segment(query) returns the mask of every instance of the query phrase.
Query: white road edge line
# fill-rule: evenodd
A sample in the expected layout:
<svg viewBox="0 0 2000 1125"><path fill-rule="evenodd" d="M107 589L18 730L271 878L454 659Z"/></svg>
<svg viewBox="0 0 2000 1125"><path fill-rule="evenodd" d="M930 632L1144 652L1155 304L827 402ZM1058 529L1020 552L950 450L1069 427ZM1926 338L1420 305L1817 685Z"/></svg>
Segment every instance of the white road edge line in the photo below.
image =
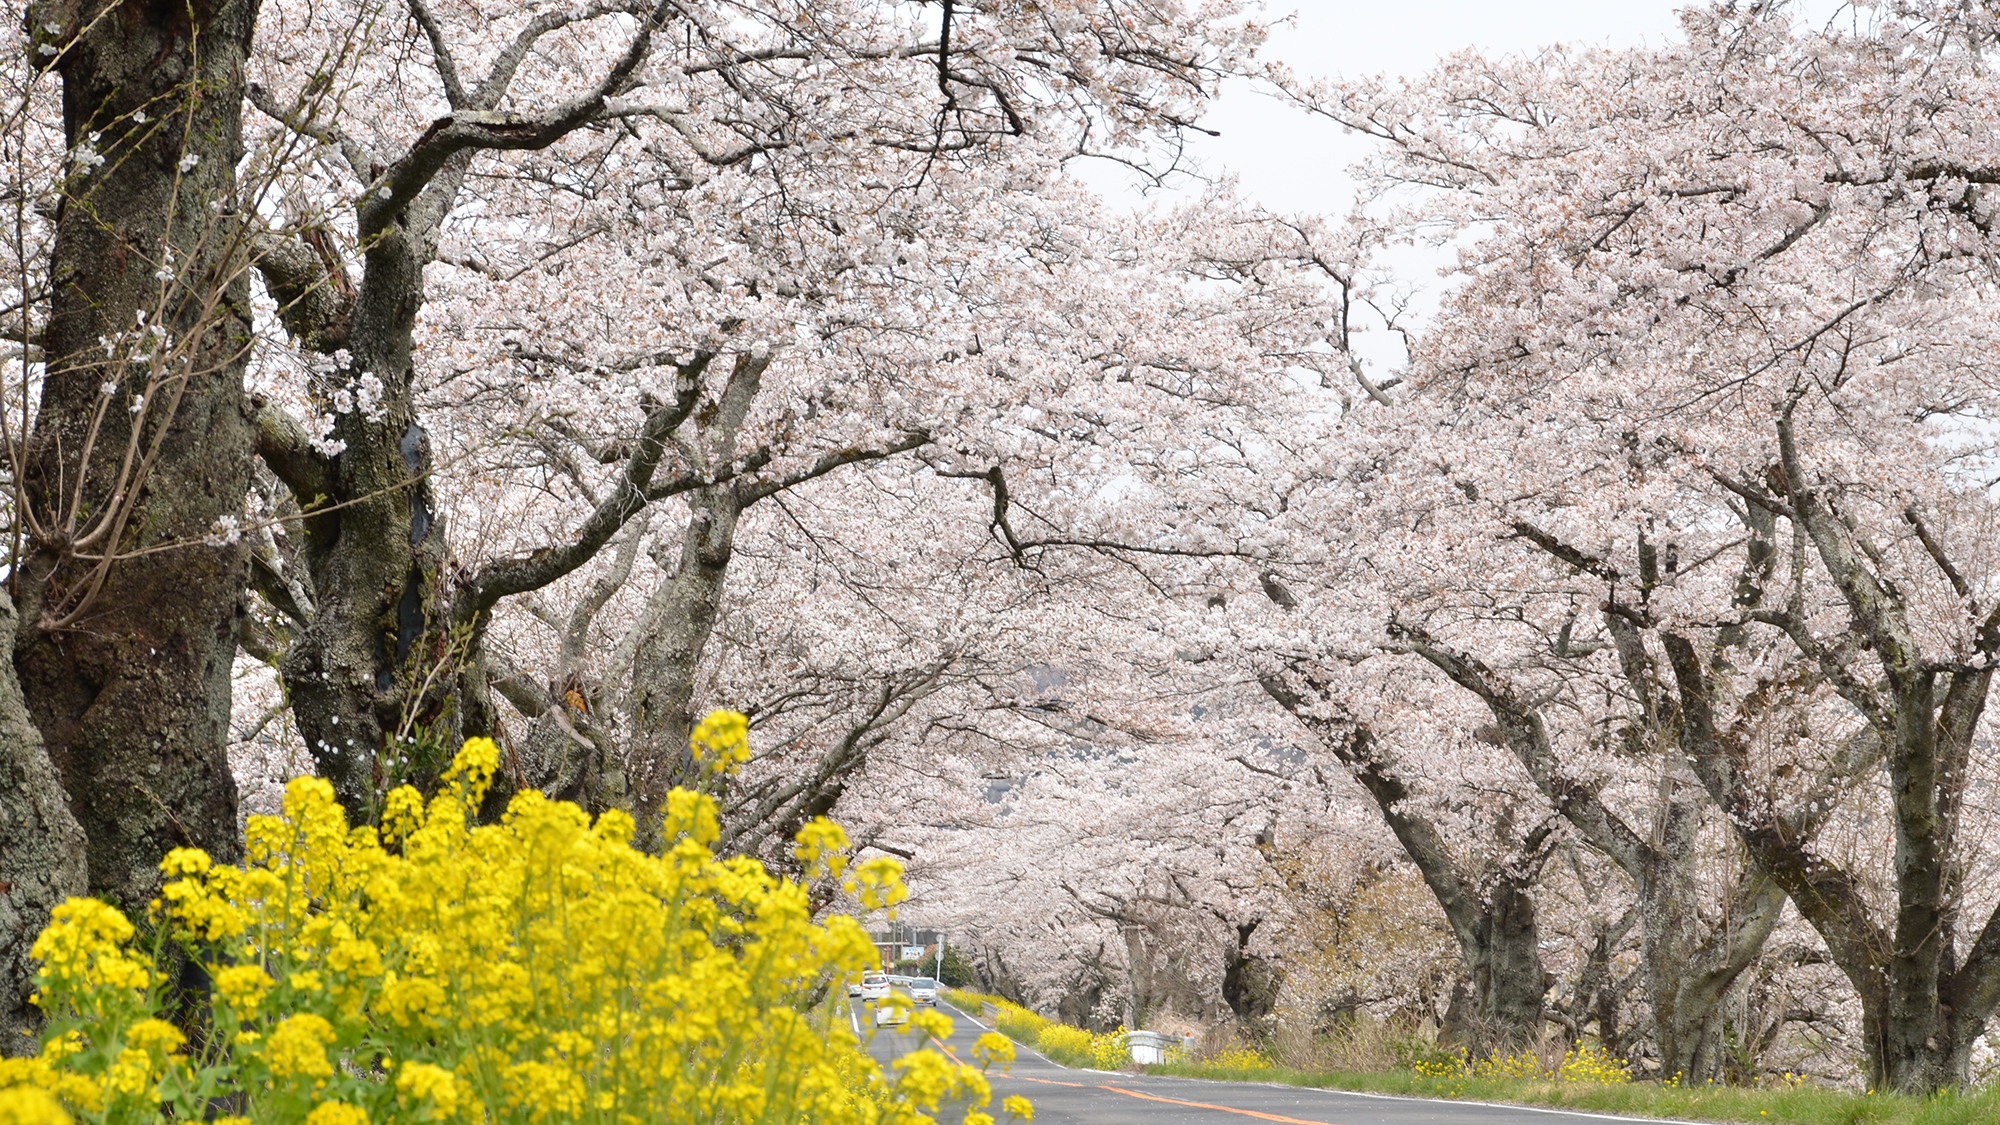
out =
<svg viewBox="0 0 2000 1125"><path fill-rule="evenodd" d="M1385 1100L1411 1101L1424 1103L1499 1108L1590 1118L1596 1120L1643 1123L1647 1125L1719 1125L1713 1121L1704 1122L1681 1119L1624 1116L1589 1111L1511 1103L1435 1098L1342 1090L1336 1088L1292 1086L1284 1083L1247 1083L1253 1085ZM1220 1080L1185 1078L1190 1081L1230 1084Z"/></svg>
<svg viewBox="0 0 2000 1125"><path fill-rule="evenodd" d="M1135 1076L1086 1068L1064 1067L1042 1057L1053 1065L1082 1073L1103 1074L1122 1078L1145 1077L1228 1086L1258 1086L1309 1093L1332 1094L1369 1098L1441 1104L1513 1109L1610 1121L1642 1123L1646 1125L1716 1125L1716 1122L1700 1122L1683 1119L1636 1117L1522 1104L1420 1097L1345 1090L1327 1087L1312 1087L1270 1082L1241 1083L1224 1080L1165 1075L1147 1075ZM983 1030L992 1030L963 1009L953 1005L967 1020Z"/></svg>
<svg viewBox="0 0 2000 1125"><path fill-rule="evenodd" d="M1045 1062L1060 1069L1096 1074L1102 1074L1120 1077L1126 1077L1122 1073L1097 1070L1089 1068L1075 1068L1056 1063L1034 1048L1015 1042L1017 1052L1025 1050ZM951 1006L975 1026L984 1031L994 1030L953 1003Z"/></svg>

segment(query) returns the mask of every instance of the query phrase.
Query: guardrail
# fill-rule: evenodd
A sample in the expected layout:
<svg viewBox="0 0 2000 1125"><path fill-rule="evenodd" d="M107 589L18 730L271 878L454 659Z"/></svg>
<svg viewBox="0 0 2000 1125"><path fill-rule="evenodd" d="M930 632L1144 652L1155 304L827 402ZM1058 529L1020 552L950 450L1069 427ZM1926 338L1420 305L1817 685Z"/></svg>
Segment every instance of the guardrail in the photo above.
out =
<svg viewBox="0 0 2000 1125"><path fill-rule="evenodd" d="M1192 1052L1196 1036L1174 1036L1156 1032L1142 1031L1131 1031L1127 1036L1128 1050L1134 1062L1144 1065L1151 1065L1170 1061L1169 1056L1177 1053L1184 1059Z"/></svg>

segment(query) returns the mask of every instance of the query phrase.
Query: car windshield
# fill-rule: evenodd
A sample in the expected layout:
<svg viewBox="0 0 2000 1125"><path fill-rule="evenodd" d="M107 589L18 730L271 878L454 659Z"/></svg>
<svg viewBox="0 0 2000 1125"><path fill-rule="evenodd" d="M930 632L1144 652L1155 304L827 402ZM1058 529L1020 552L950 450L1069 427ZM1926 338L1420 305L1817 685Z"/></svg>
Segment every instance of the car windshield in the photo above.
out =
<svg viewBox="0 0 2000 1125"><path fill-rule="evenodd" d="M936 981L931 978L912 978L910 981L910 987L920 989L936 989Z"/></svg>

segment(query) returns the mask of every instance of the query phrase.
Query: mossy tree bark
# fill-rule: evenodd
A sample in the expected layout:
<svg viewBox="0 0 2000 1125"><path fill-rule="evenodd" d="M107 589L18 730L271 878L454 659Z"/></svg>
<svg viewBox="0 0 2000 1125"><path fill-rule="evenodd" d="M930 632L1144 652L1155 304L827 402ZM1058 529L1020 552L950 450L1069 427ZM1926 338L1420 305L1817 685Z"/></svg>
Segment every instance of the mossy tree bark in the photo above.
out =
<svg viewBox="0 0 2000 1125"><path fill-rule="evenodd" d="M30 1002L33 971L29 950L55 907L70 896L84 894L88 885L85 842L39 734L28 714L12 664L0 662L0 990L0 1056L33 1055L40 1046L33 1034L42 1021ZM11 648L18 621L10 598L0 591L0 645Z"/></svg>
<svg viewBox="0 0 2000 1125"><path fill-rule="evenodd" d="M243 229L236 215L243 72L258 8L256 0L30 5L30 26L54 39L71 173L57 213L41 398L23 454L19 503L27 540L12 586L23 619L13 654L21 690L88 843L88 890L127 909L142 908L156 890L161 855L177 846L197 846L226 862L237 856L236 792L226 756L232 666L242 614L248 550L232 536L215 536L219 521L243 513L252 454L242 383L252 330Z"/></svg>

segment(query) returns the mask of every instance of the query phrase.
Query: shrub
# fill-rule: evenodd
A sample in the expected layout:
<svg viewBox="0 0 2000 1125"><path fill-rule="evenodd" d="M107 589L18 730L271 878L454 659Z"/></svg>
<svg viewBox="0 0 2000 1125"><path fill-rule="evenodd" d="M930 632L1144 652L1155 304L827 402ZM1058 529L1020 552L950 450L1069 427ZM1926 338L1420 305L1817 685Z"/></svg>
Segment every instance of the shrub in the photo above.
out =
<svg viewBox="0 0 2000 1125"><path fill-rule="evenodd" d="M998 1013L994 1022L997 1030L1016 1041L1033 1047L1052 1060L1062 1065L1110 1070L1123 1068L1131 1063L1126 1030L1119 1030L1095 1035L1083 1029L1055 1022L1001 997L962 990L950 990L944 994L947 1001L969 1009L984 1003L991 1003Z"/></svg>
<svg viewBox="0 0 2000 1125"><path fill-rule="evenodd" d="M1070 1065L1086 1065L1091 1057L1092 1037L1088 1031L1068 1025L1050 1023L1042 1028L1037 1037L1037 1048L1052 1059Z"/></svg>
<svg viewBox="0 0 2000 1125"><path fill-rule="evenodd" d="M1581 1044L1571 1048L1560 1061L1550 1064L1532 1052L1472 1059L1462 1051L1455 1053L1433 1050L1415 1055L1410 1068L1417 1076L1436 1079L1542 1079L1581 1084L1614 1085L1630 1083L1629 1064L1596 1046Z"/></svg>
<svg viewBox="0 0 2000 1125"><path fill-rule="evenodd" d="M1120 1070L1132 1063L1127 1031L1121 1030L1093 1035L1090 1040L1091 1065L1100 1070Z"/></svg>
<svg viewBox="0 0 2000 1125"><path fill-rule="evenodd" d="M703 1121L916 1123L952 1096L983 1107L990 1098L982 1073L928 1049L910 1053L885 1076L821 1001L827 986L872 964L874 948L853 918L812 922L803 885L774 877L752 859L716 859L717 812L710 798L678 789L669 796L663 855L648 856L630 847L633 820L614 810L591 822L579 808L529 791L516 795L500 825L471 825L498 758L492 741L471 740L446 775L447 789L427 802L407 786L389 794L382 829L350 828L326 781L304 777L288 785L282 816L251 818L243 867L216 866L199 850L171 852L146 943L118 910L92 899L66 902L34 945L48 1036L38 1058L0 1062L0 1121L53 1125L202 1120L226 1106L229 1125L466 1121L475 1125ZM824 819L802 831L796 853L812 873L838 876L870 908L901 898L900 868L882 859L847 868L845 834ZM697 731L696 750L712 763L740 761L746 728L741 717L718 712ZM165 989L181 956L206 970L213 985L204 995L172 997ZM1012 1045L990 1035L976 1052L983 1064L1012 1056ZM200 1029L194 1042L162 1015L191 1002L182 1025Z"/></svg>
<svg viewBox="0 0 2000 1125"><path fill-rule="evenodd" d="M1202 1065L1223 1071L1248 1072L1270 1069L1274 1064L1264 1053L1255 1047L1238 1043L1232 1043L1201 1059Z"/></svg>

